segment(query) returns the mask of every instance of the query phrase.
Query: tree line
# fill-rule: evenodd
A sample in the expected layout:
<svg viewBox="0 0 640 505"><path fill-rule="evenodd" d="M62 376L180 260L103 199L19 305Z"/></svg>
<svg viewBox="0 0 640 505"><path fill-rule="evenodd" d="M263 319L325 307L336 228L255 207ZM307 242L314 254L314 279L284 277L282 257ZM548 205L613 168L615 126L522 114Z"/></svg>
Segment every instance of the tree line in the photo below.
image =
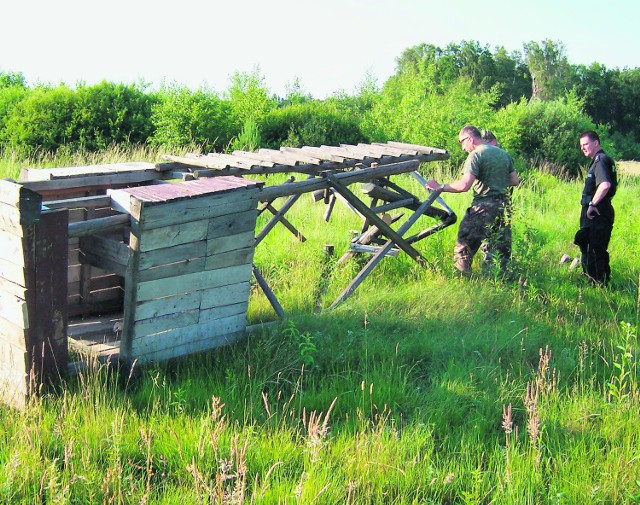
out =
<svg viewBox="0 0 640 505"><path fill-rule="evenodd" d="M587 129L598 131L608 152L620 159L640 159L640 68L610 69L597 62L588 66L569 63L563 43L549 40L524 43L522 51L509 52L501 46L493 50L475 41L464 41L441 47L425 43L406 49L397 59L396 73L381 85L367 76L354 94L339 93L321 101L307 94L297 80L283 97L272 95L259 71L233 74L229 88L221 93L204 87L196 90L172 83L151 91L147 85L104 82L90 86L79 82L74 88L63 84L29 86L21 72L0 72L0 141L3 150L30 157L61 152L97 151L124 144L157 146L168 150L192 146L205 152L293 146L385 141L394 140L445 148L451 152L454 166L465 157L455 142L460 128L468 123L495 131L503 148L535 164L546 163L566 173L576 173L585 160L578 148L577 135Z"/></svg>

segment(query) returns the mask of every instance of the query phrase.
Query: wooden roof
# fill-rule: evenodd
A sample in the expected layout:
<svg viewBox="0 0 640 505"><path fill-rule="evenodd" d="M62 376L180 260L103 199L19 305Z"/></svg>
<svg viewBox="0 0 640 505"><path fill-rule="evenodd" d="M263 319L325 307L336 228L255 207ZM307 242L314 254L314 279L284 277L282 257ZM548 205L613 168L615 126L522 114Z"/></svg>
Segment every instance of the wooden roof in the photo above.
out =
<svg viewBox="0 0 640 505"><path fill-rule="evenodd" d="M162 163L157 166L159 170L184 170L196 172L201 176L281 173L282 172L295 172L314 174L329 170L338 171L355 167L359 165L386 164L415 159L422 161L435 161L449 159L449 153L445 150L432 147L390 141L386 143L366 144L312 147L306 146L300 148L282 147L278 150L260 148L257 152L235 151L231 154L211 153L205 155L191 154L184 156L165 156L169 163Z"/></svg>

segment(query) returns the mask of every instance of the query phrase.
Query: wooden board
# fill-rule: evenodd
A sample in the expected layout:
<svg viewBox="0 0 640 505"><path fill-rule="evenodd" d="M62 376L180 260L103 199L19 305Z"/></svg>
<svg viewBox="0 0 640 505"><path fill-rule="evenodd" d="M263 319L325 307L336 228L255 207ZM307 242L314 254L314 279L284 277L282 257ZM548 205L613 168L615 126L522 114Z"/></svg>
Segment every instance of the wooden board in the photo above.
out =
<svg viewBox="0 0 640 505"><path fill-rule="evenodd" d="M230 338L239 338L246 328L246 314L238 314L217 320L205 325L198 324L170 330L154 335L133 339L132 354L141 362L157 359L166 359L185 355L214 348L228 342Z"/></svg>
<svg viewBox="0 0 640 505"><path fill-rule="evenodd" d="M188 274L176 277L137 283L137 300L140 302L178 294L224 286L250 280L251 276L251 265L241 265Z"/></svg>

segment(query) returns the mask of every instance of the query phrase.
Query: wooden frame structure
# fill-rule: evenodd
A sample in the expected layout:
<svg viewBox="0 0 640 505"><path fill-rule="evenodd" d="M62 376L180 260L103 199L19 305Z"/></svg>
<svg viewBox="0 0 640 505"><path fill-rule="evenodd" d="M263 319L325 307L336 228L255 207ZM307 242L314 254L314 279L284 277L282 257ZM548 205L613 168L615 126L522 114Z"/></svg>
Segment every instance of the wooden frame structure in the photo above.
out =
<svg viewBox="0 0 640 505"><path fill-rule="evenodd" d="M396 185L390 177L404 173L416 173L420 163L448 159L447 151L424 146L393 143L310 147L206 155L168 156L166 163L130 163L54 169L23 169L19 182L0 181L0 236L7 245L0 253L0 396L9 403L21 405L39 383L69 370L69 346L112 359L141 362L182 356L232 342L246 333L246 311L252 274L280 318L286 314L253 260L255 248L279 222L302 242L306 238L285 215L304 193L319 194L327 206L324 219L328 221L336 200L343 201L363 218L363 227L342 260L354 254L369 254L371 259L331 307L345 300L384 257L402 250L421 265L425 261L413 244L455 222L456 217L435 191L423 200ZM307 179L269 186L251 176L297 172ZM440 221L417 235L405 236L422 214ZM271 220L256 234L256 217L262 212L271 212ZM349 186L362 182L368 205ZM395 209L408 209L413 213L401 224L402 214L389 216ZM275 208L280 198L286 198L280 208Z"/></svg>

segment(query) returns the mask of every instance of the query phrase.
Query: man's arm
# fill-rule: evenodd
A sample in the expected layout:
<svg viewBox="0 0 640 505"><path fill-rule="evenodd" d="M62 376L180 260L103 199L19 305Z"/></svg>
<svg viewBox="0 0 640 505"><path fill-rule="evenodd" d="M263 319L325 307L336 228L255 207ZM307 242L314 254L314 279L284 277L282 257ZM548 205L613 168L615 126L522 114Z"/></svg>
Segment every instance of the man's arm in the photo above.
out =
<svg viewBox="0 0 640 505"><path fill-rule="evenodd" d="M587 219L593 219L597 215L601 215L597 208L597 206L607 194L611 186L611 183L607 181L603 181L598 185L595 193L587 210Z"/></svg>
<svg viewBox="0 0 640 505"><path fill-rule="evenodd" d="M468 191L476 180L476 177L471 173L466 173L460 180L450 183L445 184L441 186L437 181L433 180L428 181L425 185L426 189L435 190L440 189L444 192L456 193L460 193Z"/></svg>
<svg viewBox="0 0 640 505"><path fill-rule="evenodd" d="M517 186L520 184L520 180L518 175L516 171L515 170L509 173L509 186Z"/></svg>

